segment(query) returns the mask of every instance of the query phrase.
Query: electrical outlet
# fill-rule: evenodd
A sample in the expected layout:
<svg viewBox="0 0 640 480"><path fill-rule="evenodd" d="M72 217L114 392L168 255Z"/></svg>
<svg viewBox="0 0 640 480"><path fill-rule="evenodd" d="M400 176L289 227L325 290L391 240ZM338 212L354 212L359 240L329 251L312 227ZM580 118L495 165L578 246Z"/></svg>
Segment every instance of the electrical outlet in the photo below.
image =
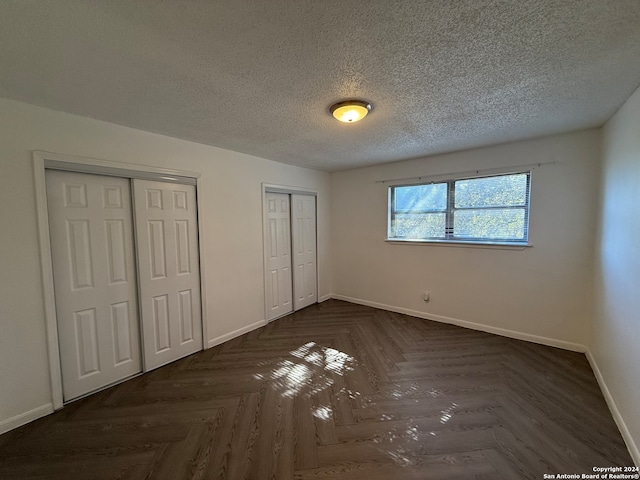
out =
<svg viewBox="0 0 640 480"><path fill-rule="evenodd" d="M429 302L430 300L430 293L429 291L425 291L423 295L423 298L424 302Z"/></svg>

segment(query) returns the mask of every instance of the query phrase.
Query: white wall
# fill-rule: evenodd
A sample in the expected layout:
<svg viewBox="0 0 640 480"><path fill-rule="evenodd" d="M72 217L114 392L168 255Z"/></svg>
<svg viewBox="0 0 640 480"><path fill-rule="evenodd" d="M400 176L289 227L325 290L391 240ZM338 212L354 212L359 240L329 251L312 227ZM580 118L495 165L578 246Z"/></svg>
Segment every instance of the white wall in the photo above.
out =
<svg viewBox="0 0 640 480"><path fill-rule="evenodd" d="M344 298L446 321L476 323L475 327L497 332L519 333L522 338L545 337L547 343L578 349L587 342L592 305L593 251L600 154L600 130L591 130L426 158L346 171L333 174L331 196L333 284L335 294ZM551 161L559 162L533 170L530 227L530 241L534 246L523 251L434 245L403 245L386 243L387 185L374 182L379 180L512 166ZM421 298L424 290L431 291L431 301L426 305Z"/></svg>
<svg viewBox="0 0 640 480"><path fill-rule="evenodd" d="M618 112L604 127L603 148L602 193L596 255L595 309L592 334L591 351L601 375L625 425L621 429L636 463L640 465L640 376L640 88L632 95Z"/></svg>
<svg viewBox="0 0 640 480"><path fill-rule="evenodd" d="M18 102L0 99L0 310L0 432L29 418L29 413L50 403L51 399L37 231L34 184L31 151L37 150L197 172L201 173L204 203L201 209L206 241L201 246L205 262L209 344L231 333L264 320L264 309L261 182L304 187L318 190L318 236L319 296L330 294L329 247L330 175L233 152L49 110Z"/></svg>

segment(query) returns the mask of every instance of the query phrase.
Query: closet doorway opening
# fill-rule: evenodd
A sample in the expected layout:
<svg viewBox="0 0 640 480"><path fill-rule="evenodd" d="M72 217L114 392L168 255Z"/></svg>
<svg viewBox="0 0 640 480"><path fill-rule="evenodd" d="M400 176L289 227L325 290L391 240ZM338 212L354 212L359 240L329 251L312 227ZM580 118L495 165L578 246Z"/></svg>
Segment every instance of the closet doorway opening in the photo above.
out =
<svg viewBox="0 0 640 480"><path fill-rule="evenodd" d="M95 392L203 349L206 336L203 275L200 248L202 231L198 221L198 174L39 152L34 152L34 159L42 266L53 403L56 410L65 403Z"/></svg>
<svg viewBox="0 0 640 480"><path fill-rule="evenodd" d="M271 321L317 302L318 298L317 289L318 282L317 255L317 205L315 192L282 187L263 185L263 232L265 288L265 313L267 322Z"/></svg>

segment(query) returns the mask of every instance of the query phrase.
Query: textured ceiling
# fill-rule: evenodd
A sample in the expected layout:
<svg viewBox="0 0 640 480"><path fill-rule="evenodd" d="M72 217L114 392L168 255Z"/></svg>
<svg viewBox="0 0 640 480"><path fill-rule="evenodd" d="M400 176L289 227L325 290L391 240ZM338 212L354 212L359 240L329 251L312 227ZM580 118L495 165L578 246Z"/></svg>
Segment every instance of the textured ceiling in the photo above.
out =
<svg viewBox="0 0 640 480"><path fill-rule="evenodd" d="M284 162L330 171L417 157L602 125L640 84L640 0L486 0L411 1L407 0L206 0L198 1L64 0L60 1L0 0L0 96ZM361 123L348 125L335 121L327 110L332 103L353 96L372 102L373 112Z"/></svg>

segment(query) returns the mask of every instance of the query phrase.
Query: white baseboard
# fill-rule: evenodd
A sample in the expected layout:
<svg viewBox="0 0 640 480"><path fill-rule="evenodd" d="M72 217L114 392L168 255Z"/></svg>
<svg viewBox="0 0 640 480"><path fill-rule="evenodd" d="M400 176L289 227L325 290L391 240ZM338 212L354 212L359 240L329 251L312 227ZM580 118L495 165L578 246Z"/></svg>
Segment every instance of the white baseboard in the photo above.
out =
<svg viewBox="0 0 640 480"><path fill-rule="evenodd" d="M640 467L640 452L625 423L606 384L599 368L591 352L585 345L504 329L453 318L421 312L413 310L341 295L333 294L331 298L417 317L460 326L508 337L578 352L585 353L614 419L618 427L636 466Z"/></svg>
<svg viewBox="0 0 640 480"><path fill-rule="evenodd" d="M586 355L588 360L594 373L607 404L626 444L632 458L636 466L640 467L640 452L623 419L611 394L594 357L590 350L586 349Z"/></svg>
<svg viewBox="0 0 640 480"><path fill-rule="evenodd" d="M53 403L49 403L20 414L6 420L0 421L0 434L2 434L26 424L30 422L54 412Z"/></svg>
<svg viewBox="0 0 640 480"><path fill-rule="evenodd" d="M227 334L222 335L213 339L208 340L206 347L207 349L221 344L227 341L259 328L268 324L267 320L261 320L259 321L231 332ZM318 303L321 303L335 297L331 294L328 294L318 298ZM285 316L294 312L289 313L282 316Z"/></svg>
<svg viewBox="0 0 640 480"><path fill-rule="evenodd" d="M36 408L0 422L0 435L42 417L54 412L54 408L52 403L47 404ZM210 348L266 325L264 320L259 321L208 341L206 347Z"/></svg>
<svg viewBox="0 0 640 480"><path fill-rule="evenodd" d="M207 349L221 344L225 342L261 327L265 326L268 323L264 320L260 320L251 324L215 338L208 340L207 345Z"/></svg>
<svg viewBox="0 0 640 480"><path fill-rule="evenodd" d="M422 312L405 308L388 305L361 299L340 295L333 294L332 298L349 302L363 305L412 316L454 325L507 337L564 349L583 353L587 351L586 346L579 344L535 335L501 328L449 317Z"/></svg>

